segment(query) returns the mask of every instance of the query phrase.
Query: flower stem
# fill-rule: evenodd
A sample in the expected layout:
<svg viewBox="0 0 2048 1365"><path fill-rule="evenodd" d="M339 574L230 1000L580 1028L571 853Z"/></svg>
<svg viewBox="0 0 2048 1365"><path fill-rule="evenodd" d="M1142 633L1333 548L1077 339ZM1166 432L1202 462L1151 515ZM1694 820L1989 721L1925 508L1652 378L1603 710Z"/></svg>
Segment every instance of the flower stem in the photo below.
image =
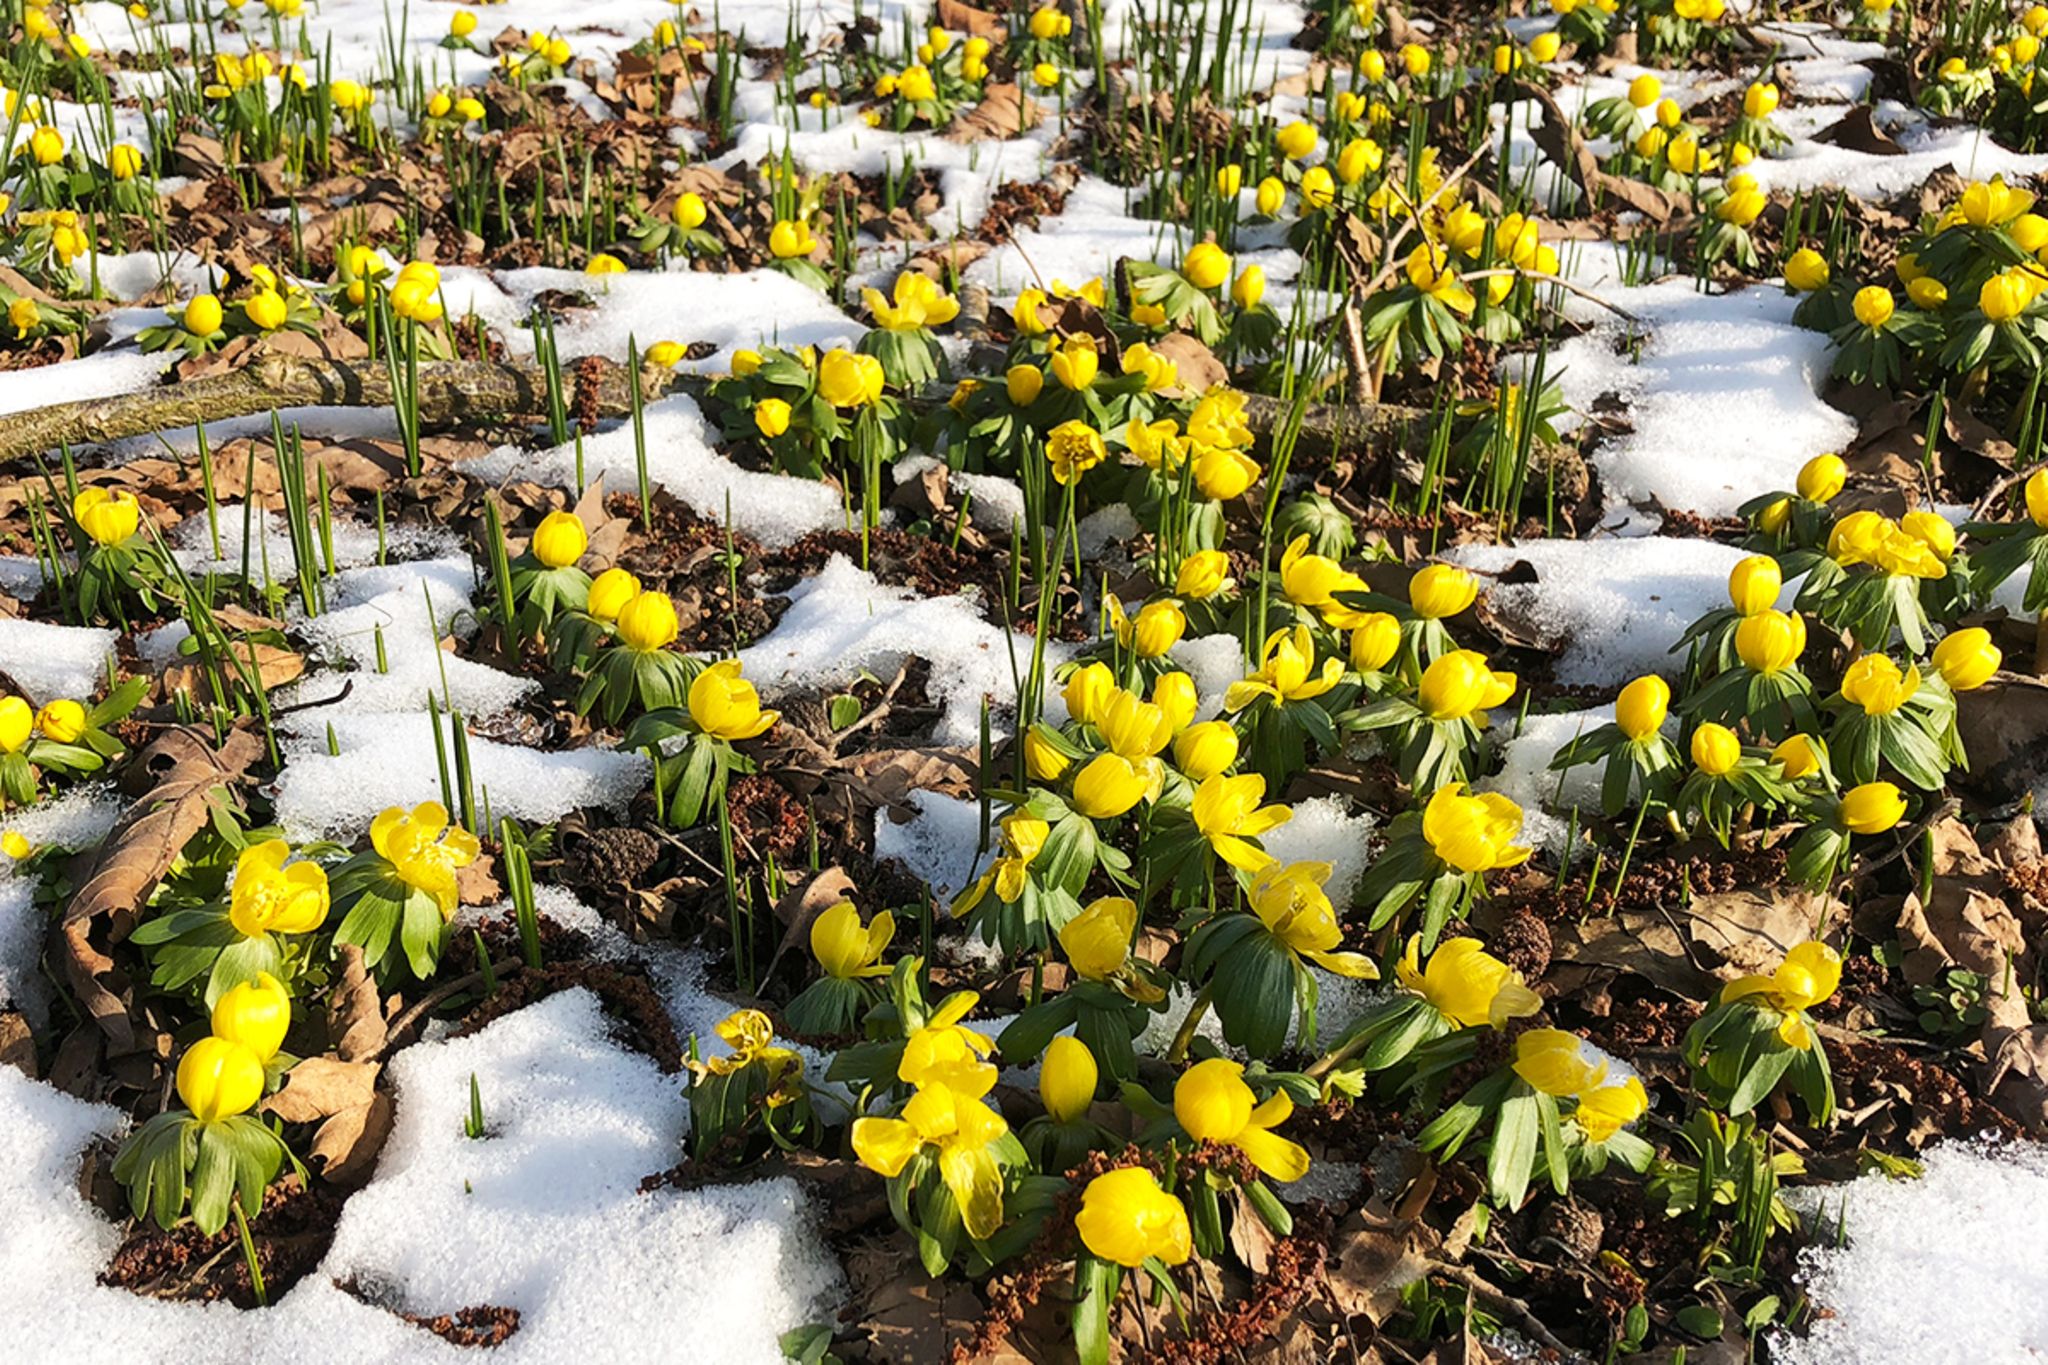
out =
<svg viewBox="0 0 2048 1365"><path fill-rule="evenodd" d="M268 1307L268 1295L249 1225L238 1194L231 1203L237 1227L240 1243L257 1303L261 1307Z"/></svg>
<svg viewBox="0 0 2048 1365"><path fill-rule="evenodd" d="M1210 1003L1212 986L1206 984L1195 998L1187 1015L1173 1039L1166 1057L1167 1062L1176 1063L1185 1060L1200 1021L1206 1013Z"/></svg>

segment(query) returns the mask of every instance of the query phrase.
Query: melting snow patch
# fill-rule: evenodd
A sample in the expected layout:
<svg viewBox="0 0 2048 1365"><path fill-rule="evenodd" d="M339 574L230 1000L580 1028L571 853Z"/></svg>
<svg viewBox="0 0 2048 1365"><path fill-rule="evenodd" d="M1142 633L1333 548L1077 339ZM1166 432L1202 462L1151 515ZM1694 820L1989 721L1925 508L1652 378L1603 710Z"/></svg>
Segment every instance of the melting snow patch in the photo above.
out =
<svg viewBox="0 0 2048 1365"><path fill-rule="evenodd" d="M929 884L933 895L942 902L950 900L971 881L984 859L976 855L980 839L980 802L955 798L936 792L918 789L906 797L916 812L901 825L892 820L886 807L876 811L875 848L877 859L894 859L904 864L913 874Z"/></svg>
<svg viewBox="0 0 2048 1365"><path fill-rule="evenodd" d="M1554 670L1559 684L1617 687L1647 672L1677 676L1685 657L1669 653L1687 626L1713 608L1727 606L1727 575L1747 552L1703 539L1645 537L1586 541L1540 540L1509 546L1468 545L1449 552L1447 558L1482 572L1499 573L1522 561L1536 572L1536 583L1494 583L1486 589L1490 609L1529 626L1562 648ZM1782 597L1788 605L1792 594L1788 586Z"/></svg>
<svg viewBox="0 0 2048 1365"><path fill-rule="evenodd" d="M1772 1339L1772 1357L1786 1365L1854 1365L1878 1361L1911 1361L1919 1365L1971 1365L2042 1360L2048 1353L2048 1259L2038 1254L2039 1229L2048 1218L2048 1147L1982 1143L1944 1143L1927 1151L1922 1178L1897 1182L1879 1174L1867 1174L1849 1185L1794 1192L1801 1209L1817 1217L1824 1234L1840 1222L1846 1230L1846 1245L1811 1248L1802 1253L1807 1291L1816 1305L1832 1311L1802 1340L1782 1333Z"/></svg>
<svg viewBox="0 0 2048 1365"><path fill-rule="evenodd" d="M823 481L745 470L718 453L712 444L714 433L694 399L675 394L648 406L643 413L648 477L702 518L723 525L729 512L733 526L771 548L780 548L811 532L845 525L845 511L838 495ZM525 478L568 487L576 486L578 458L574 443L533 455L507 446L470 463L469 470L489 479ZM638 455L630 423L582 441L581 471L586 482L603 476L609 489L637 488Z"/></svg>
<svg viewBox="0 0 2048 1365"><path fill-rule="evenodd" d="M1581 734L1588 734L1615 719L1612 705L1587 710L1526 716L1519 732L1506 739L1501 748L1502 770L1476 782L1474 787L1507 795L1523 808L1525 821L1519 843L1561 851L1569 820L1548 812L1568 813L1575 805L1582 810L1581 827L1601 810L1600 780L1605 764L1578 765L1561 774L1548 768L1558 750Z"/></svg>
<svg viewBox="0 0 2048 1365"><path fill-rule="evenodd" d="M115 649L116 632L109 629L66 626L0 616L0 659L4 659L6 671L36 705L60 698L89 699L105 676L106 661Z"/></svg>
<svg viewBox="0 0 2048 1365"><path fill-rule="evenodd" d="M982 698L1000 707L1015 696L1016 678L1028 670L1032 646L1029 636L1014 636L983 620L974 599L965 595L922 599L906 589L885 586L841 555L834 555L821 572L792 590L790 608L769 636L740 652L744 673L764 689L821 688L848 685L864 671L886 676L911 656L930 664L929 695L945 709L932 736L936 743L961 745L977 743ZM1048 671L1068 654L1066 647L1046 645Z"/></svg>

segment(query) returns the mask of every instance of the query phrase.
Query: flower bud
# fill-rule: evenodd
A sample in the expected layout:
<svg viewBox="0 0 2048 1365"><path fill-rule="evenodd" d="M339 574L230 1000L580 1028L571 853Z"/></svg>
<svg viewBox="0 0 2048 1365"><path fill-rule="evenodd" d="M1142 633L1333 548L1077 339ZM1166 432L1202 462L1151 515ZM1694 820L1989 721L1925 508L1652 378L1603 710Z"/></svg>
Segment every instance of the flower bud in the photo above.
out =
<svg viewBox="0 0 2048 1365"><path fill-rule="evenodd" d="M1094 1098L1099 1078L1099 1068L1088 1046L1074 1036L1057 1036L1049 1045L1042 1061L1038 1087L1040 1097L1047 1114L1055 1123L1068 1124L1084 1118Z"/></svg>
<svg viewBox="0 0 2048 1365"><path fill-rule="evenodd" d="M1634 680L1623 688L1616 701L1617 724L1630 739L1639 741L1647 739L1659 733L1667 715L1671 694L1668 684L1658 675L1645 675Z"/></svg>
<svg viewBox="0 0 2048 1365"><path fill-rule="evenodd" d="M1716 723L1704 723L1695 731L1690 744L1691 755L1695 764L1701 771L1713 776L1723 776L1734 768L1741 757L1741 743L1732 731Z"/></svg>

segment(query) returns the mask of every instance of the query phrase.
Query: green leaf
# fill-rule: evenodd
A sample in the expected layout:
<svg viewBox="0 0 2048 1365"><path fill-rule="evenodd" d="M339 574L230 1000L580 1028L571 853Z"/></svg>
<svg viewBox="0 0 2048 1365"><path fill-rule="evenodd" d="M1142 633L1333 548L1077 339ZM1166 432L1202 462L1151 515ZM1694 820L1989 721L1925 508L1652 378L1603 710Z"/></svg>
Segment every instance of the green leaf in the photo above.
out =
<svg viewBox="0 0 2048 1365"><path fill-rule="evenodd" d="M1084 1252L1077 1256L1075 1266L1075 1304L1072 1320L1072 1331L1075 1350L1081 1365L1106 1365L1110 1357L1109 1308L1122 1279L1118 1268Z"/></svg>

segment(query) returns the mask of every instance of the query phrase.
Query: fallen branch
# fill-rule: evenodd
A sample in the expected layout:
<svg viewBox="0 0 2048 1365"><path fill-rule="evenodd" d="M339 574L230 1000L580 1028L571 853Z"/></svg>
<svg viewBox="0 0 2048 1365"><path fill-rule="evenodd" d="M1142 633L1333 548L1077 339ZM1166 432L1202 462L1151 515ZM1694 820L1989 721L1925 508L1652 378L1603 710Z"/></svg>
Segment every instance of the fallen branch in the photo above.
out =
<svg viewBox="0 0 2048 1365"><path fill-rule="evenodd" d="M54 451L61 446L80 447L303 406L392 408L391 379L382 365L264 352L243 369L110 397L60 403L11 415L0 435L0 463ZM549 388L540 366L530 362L457 360L422 364L418 372L418 411L423 430L546 418ZM1371 440L1426 441L1429 413L1418 408L1311 404L1301 425L1300 449L1329 454ZM631 413L631 388L626 366L596 357L563 362L563 373L578 375L580 399L602 417L620 417ZM711 378L646 368L639 377L643 398L650 401L672 393L702 394ZM1285 426L1289 406L1254 394L1247 403L1247 418L1254 431L1267 436Z"/></svg>

